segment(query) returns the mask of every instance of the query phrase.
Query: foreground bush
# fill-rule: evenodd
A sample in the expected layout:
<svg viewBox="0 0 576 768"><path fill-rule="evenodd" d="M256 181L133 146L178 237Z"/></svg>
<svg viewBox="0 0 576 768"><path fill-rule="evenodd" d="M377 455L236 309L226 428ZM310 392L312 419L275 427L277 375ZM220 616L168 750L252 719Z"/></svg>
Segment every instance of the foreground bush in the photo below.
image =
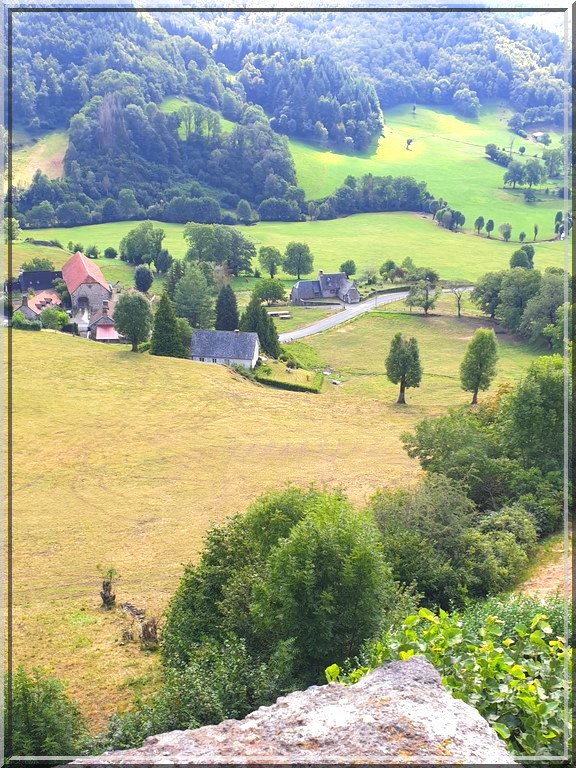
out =
<svg viewBox="0 0 576 768"><path fill-rule="evenodd" d="M517 624L511 632L503 632L504 622L494 616L487 616L482 625L473 632L463 624L462 617L456 613L449 615L441 610L438 615L422 607L417 615L407 616L400 627L384 633L380 640L366 648L362 666L342 672L336 664L326 670L327 679L353 684L370 670L389 661L407 659L416 654L424 655L438 670L444 686L456 697L475 707L504 741L513 753L526 756L558 756L564 754L564 737L570 733L569 712L563 707L567 686L565 664L571 665L571 649L565 646L565 638L554 634L545 614L535 613L529 622Z"/></svg>
<svg viewBox="0 0 576 768"><path fill-rule="evenodd" d="M81 754L88 736L85 723L77 707L67 695L61 682L37 669L28 674L21 665L12 676L12 688L11 727L6 733L6 746L8 754L15 755L51 756L55 755L64 756ZM8 702L8 680L5 679L5 702Z"/></svg>

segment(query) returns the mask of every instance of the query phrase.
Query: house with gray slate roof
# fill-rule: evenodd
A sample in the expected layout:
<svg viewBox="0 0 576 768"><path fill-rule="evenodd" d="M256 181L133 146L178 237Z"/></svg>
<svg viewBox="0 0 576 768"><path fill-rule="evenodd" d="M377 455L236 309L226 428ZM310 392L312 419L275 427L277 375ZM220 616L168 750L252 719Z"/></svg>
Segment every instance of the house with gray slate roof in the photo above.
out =
<svg viewBox="0 0 576 768"><path fill-rule="evenodd" d="M348 279L345 272L326 274L320 271L317 280L299 280L294 286L291 293L291 300L293 304L301 304L320 299L335 298L346 303L358 303L360 300L360 295L354 283Z"/></svg>
<svg viewBox="0 0 576 768"><path fill-rule="evenodd" d="M201 362L228 365L238 365L248 368L253 369L257 363L260 352L260 346L257 333L251 332L211 330L193 330L190 348L190 359Z"/></svg>

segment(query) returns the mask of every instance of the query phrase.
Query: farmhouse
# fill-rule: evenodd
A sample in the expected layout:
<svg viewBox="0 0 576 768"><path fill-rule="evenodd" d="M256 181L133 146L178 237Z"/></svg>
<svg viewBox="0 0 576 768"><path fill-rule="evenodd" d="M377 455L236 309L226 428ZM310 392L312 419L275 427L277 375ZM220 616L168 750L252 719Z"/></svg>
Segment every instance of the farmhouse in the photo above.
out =
<svg viewBox="0 0 576 768"><path fill-rule="evenodd" d="M195 361L218 364L231 365L239 365L253 370L257 362L260 350L258 335L252 332L203 330L193 330L190 351L190 358Z"/></svg>
<svg viewBox="0 0 576 768"><path fill-rule="evenodd" d="M299 280L294 286L291 293L291 301L295 304L302 304L315 299L332 298L336 298L346 303L358 303L360 300L360 295L354 283L348 279L344 272L328 274L324 274L323 271L319 271L318 280Z"/></svg>
<svg viewBox="0 0 576 768"><path fill-rule="evenodd" d="M91 260L78 251L62 266L62 275L71 298L73 313L86 309L91 313L101 309L104 301L111 297L112 289L104 277L99 267Z"/></svg>
<svg viewBox="0 0 576 768"><path fill-rule="evenodd" d="M15 301L13 305L13 310L21 312L25 319L31 321L38 320L43 309L47 308L60 307L62 303L56 291L52 288L29 293L26 289L22 294L20 302Z"/></svg>

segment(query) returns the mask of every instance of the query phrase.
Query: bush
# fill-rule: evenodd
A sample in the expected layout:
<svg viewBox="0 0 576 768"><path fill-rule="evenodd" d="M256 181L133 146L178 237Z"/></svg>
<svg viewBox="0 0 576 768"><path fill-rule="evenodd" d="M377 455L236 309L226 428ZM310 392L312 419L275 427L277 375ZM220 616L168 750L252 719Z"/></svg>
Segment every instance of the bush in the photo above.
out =
<svg viewBox="0 0 576 768"><path fill-rule="evenodd" d="M39 331L42 329L42 325L40 321L28 321L25 317L20 311L13 312L11 324L13 328L20 330Z"/></svg>
<svg viewBox="0 0 576 768"><path fill-rule="evenodd" d="M73 755L81 753L87 740L87 731L85 723L77 707L66 694L61 682L35 668L29 675L21 665L12 676L12 724L11 733L7 733L9 754L38 756ZM5 677L5 700L8 695L8 681Z"/></svg>
<svg viewBox="0 0 576 768"><path fill-rule="evenodd" d="M149 290L153 282L153 274L149 267L144 265L140 265L135 269L134 278L135 286L140 292L145 293Z"/></svg>
<svg viewBox="0 0 576 768"><path fill-rule="evenodd" d="M138 352L142 353L147 352L150 350L151 345L151 341L145 341L138 344Z"/></svg>
<svg viewBox="0 0 576 768"><path fill-rule="evenodd" d="M259 707L272 704L279 695L292 690L289 680L291 668L291 643L280 644L271 657L269 664L254 661L247 650L245 642L232 635L222 642L212 640L193 646L187 666L181 669L167 669L159 693L146 701L139 701L133 709L125 714L112 717L106 734L94 745L97 751L138 747L148 735L179 729L188 729L218 723L227 718L240 719Z"/></svg>
<svg viewBox="0 0 576 768"><path fill-rule="evenodd" d="M530 621L517 624L510 633L503 631L504 622L493 616L487 616L478 628L465 627L461 616L440 611L438 615L422 607L417 615L407 616L402 625L383 634L379 641L366 647L361 659L365 666L342 671L336 664L326 670L327 679L348 683L354 683L371 669L393 660L405 660L416 654L423 654L439 671L445 688L454 696L472 705L484 717L513 753L528 756L562 755L564 748L564 732L571 729L569 714L563 706L568 684L565 674L565 655L571 665L571 649L561 636L555 636L545 614L540 609L533 613Z"/></svg>

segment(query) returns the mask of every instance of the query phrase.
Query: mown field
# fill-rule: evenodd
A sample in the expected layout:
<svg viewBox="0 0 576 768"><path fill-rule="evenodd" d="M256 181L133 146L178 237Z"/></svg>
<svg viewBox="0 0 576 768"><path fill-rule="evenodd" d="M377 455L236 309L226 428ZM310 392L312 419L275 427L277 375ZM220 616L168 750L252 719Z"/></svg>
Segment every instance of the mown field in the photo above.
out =
<svg viewBox="0 0 576 768"><path fill-rule="evenodd" d="M504 105L482 106L480 117L476 120L457 116L445 109L418 106L414 115L410 104L385 110L384 134L374 151L360 155L348 155L319 150L301 142L289 141L296 167L298 182L305 189L308 198L315 199L328 195L349 175L358 176L368 173L376 175L412 176L419 181L426 181L428 188L436 198L443 197L454 208L462 211L466 217L465 229L472 229L474 220L480 215L495 220L496 228L505 221L513 226L513 238L522 230L531 238L534 224L538 224L541 238L554 236L554 214L564 203L552 194L538 193L538 202L527 204L524 200L522 191L502 188L505 169L489 160L483 152L488 142L515 151L522 145L526 147L525 157L541 156L544 146L515 135L507 129L506 122L513 112ZM551 131L552 147L559 145L561 133ZM546 184L552 192L558 185L559 180ZM410 150L406 149L406 138L414 139Z"/></svg>
<svg viewBox="0 0 576 768"><path fill-rule="evenodd" d="M399 263L409 255L417 265L435 267L443 279L458 279L474 281L489 270L507 269L511 255L519 244L468 233L455 233L438 226L429 216L406 213L376 213L357 215L331 221L295 222L262 222L239 230L259 247L265 245L274 245L283 251L290 240L308 242L314 256L314 270L337 271L344 260L354 258L359 274L367 268L377 269L387 259L392 259ZM80 227L27 230L26 235L38 240L56 239L65 244L70 240L86 245L95 244L102 249L111 246L117 248L120 241L138 222L127 221ZM535 266L542 269L548 266L562 266L564 258L564 242L554 241L536 244ZM164 246L177 258L183 257L188 247L182 236L184 225L154 222L165 231Z"/></svg>
<svg viewBox="0 0 576 768"><path fill-rule="evenodd" d="M60 178L63 174L63 160L68 144L68 132L64 130L56 130L45 133L37 137L30 134L20 128L15 133L13 139L12 166L13 184L29 184L36 170L39 169L50 178ZM7 176L5 176L5 184L7 184Z"/></svg>
<svg viewBox="0 0 576 768"><path fill-rule="evenodd" d="M471 334L482 321L467 317L457 320L449 299L429 318L396 310L379 311L309 340L308 356L341 372L345 383L338 388L327 383L319 396L273 390L248 382L225 368L139 354L50 332L13 332L13 493L14 661L49 667L65 680L95 729L102 727L108 714L125 705L154 673L157 658L119 641L128 623L120 612L100 612L98 564L116 567L122 575L117 587L117 602L128 601L159 617L178 582L183 564L197 556L207 526L243 509L263 491L293 483L315 483L341 487L360 505L379 487L412 484L420 475L419 465L404 453L399 436L420 418L469 399L458 387L458 367ZM409 392L407 408L395 406L396 388L384 379L384 361L391 336L399 329L419 338L425 373L421 389ZM514 380L526 369L534 353L510 338L499 336L501 353L499 380Z"/></svg>

